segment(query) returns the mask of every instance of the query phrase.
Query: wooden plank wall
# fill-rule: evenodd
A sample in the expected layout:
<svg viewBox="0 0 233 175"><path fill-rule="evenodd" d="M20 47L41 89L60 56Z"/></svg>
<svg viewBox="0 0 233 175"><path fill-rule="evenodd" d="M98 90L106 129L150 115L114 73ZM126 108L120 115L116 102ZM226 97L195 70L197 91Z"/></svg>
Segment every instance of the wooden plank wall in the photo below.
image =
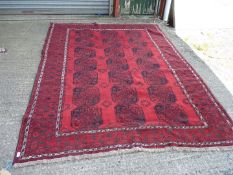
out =
<svg viewBox="0 0 233 175"><path fill-rule="evenodd" d="M121 15L153 15L155 12L155 7L157 3L157 0L120 0L120 11Z"/></svg>

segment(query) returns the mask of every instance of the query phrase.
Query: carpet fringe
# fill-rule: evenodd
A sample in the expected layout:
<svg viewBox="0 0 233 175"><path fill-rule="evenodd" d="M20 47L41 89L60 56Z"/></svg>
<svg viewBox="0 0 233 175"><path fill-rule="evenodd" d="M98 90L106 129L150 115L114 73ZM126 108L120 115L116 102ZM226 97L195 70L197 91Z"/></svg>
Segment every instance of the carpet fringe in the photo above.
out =
<svg viewBox="0 0 233 175"><path fill-rule="evenodd" d="M143 152L152 153L159 153L172 151L181 152L187 152L191 153L196 152L205 152L209 151L212 152L229 151L233 151L233 146L215 147L194 148L186 147L178 147L172 146L174 147L158 148L146 148L136 147L128 149L120 150L115 150L107 152L96 153L92 154L78 155L71 155L66 157L49 159L37 160L33 161L32 159L30 162L16 163L12 166L15 168L19 168L27 166L34 166L39 164L56 163L67 161L82 160L95 158L99 158L109 156L119 155L126 154Z"/></svg>
<svg viewBox="0 0 233 175"><path fill-rule="evenodd" d="M3 170L0 170L0 175L11 175L11 173L5 169L1 169Z"/></svg>

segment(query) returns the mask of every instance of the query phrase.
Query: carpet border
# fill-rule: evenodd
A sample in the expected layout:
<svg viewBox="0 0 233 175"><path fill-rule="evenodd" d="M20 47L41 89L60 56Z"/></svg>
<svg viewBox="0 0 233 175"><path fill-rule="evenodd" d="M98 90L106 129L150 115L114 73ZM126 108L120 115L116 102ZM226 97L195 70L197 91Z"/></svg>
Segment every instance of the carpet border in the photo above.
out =
<svg viewBox="0 0 233 175"><path fill-rule="evenodd" d="M50 34L53 29L53 28L55 25L56 24L51 22L49 25L44 41L42 46L42 50L41 51L39 64L37 70L35 74L35 76L32 88L27 105L27 107L23 115L22 119L20 123L20 127L18 136L18 140L17 142L15 151L13 161L13 165L17 158L17 151L20 146L21 148L23 144L23 140L24 134L20 134L25 132L26 124L24 124L24 123L28 117L26 117L27 115L30 111L30 109L33 103L32 103L34 99L36 89L38 82L38 80L40 76L40 72L42 68L43 63L45 58L46 47L49 39Z"/></svg>
<svg viewBox="0 0 233 175"><path fill-rule="evenodd" d="M194 148L192 147L184 147L170 146L172 147L156 148L149 148L137 147L126 149L117 150L113 150L106 152L101 152L92 154L74 155L70 155L66 157L54 158L50 159L32 160L29 162L14 163L13 167L16 168L21 168L23 167L40 165L51 163L59 163L67 161L71 161L84 160L96 158L102 158L108 156L113 156L125 154L136 153L144 152L147 153L158 153L175 151L178 152L187 152L191 153L198 152L205 152L210 151L212 152L233 151L233 146L211 147Z"/></svg>

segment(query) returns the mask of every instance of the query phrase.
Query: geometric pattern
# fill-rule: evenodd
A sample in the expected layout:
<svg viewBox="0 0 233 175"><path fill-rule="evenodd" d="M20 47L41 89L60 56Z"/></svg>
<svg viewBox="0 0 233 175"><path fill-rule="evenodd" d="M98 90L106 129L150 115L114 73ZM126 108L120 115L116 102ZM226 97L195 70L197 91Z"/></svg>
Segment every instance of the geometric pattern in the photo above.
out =
<svg viewBox="0 0 233 175"><path fill-rule="evenodd" d="M233 123L229 116L213 95L200 77L181 55L161 31L157 25L143 24L51 24L45 42L40 63L29 103L23 119L14 161L15 165L27 164L31 162L70 156L79 156L124 149L131 149L136 147L157 149L170 146L183 147L199 147L229 146L233 145Z"/></svg>

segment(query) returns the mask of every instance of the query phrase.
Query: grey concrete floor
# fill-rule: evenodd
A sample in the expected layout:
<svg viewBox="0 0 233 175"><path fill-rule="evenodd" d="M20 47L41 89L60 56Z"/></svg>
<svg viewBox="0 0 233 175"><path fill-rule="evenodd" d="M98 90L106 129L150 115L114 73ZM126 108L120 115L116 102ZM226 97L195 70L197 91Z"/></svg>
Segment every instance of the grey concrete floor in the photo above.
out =
<svg viewBox="0 0 233 175"><path fill-rule="evenodd" d="M5 167L8 160L12 161L17 141L18 134L22 118L27 106L40 58L41 51L48 28L50 22L63 22L90 23L94 22L101 23L138 23L153 22L153 19L130 19L112 20L109 18L100 18L88 19L82 18L78 19L74 17L70 18L59 16L59 18L55 16L51 21L49 17L41 20L37 19L30 20L30 16L26 21L21 21L22 19L15 17L16 21L8 21L9 17L0 17L0 47L6 47L8 50L7 54L0 54L0 167ZM141 152L128 154L123 154L83 160L79 161L68 161L59 163L45 164L12 169L11 171L13 175L26 175L31 174L35 175L68 174L162 174L188 174L192 175L201 174L233 174L233 151L184 152L167 151L158 153ZM162 28L162 29L182 54L201 76L214 94L233 119L233 98L229 92L201 59L196 56L190 48L175 35L174 31L156 20Z"/></svg>
<svg viewBox="0 0 233 175"><path fill-rule="evenodd" d="M233 38L228 36L233 36L233 27L231 28L224 28L218 29L214 28L204 29L185 29L176 31L176 32L195 52L211 69L223 83L233 96L233 48L232 50L233 42Z"/></svg>

